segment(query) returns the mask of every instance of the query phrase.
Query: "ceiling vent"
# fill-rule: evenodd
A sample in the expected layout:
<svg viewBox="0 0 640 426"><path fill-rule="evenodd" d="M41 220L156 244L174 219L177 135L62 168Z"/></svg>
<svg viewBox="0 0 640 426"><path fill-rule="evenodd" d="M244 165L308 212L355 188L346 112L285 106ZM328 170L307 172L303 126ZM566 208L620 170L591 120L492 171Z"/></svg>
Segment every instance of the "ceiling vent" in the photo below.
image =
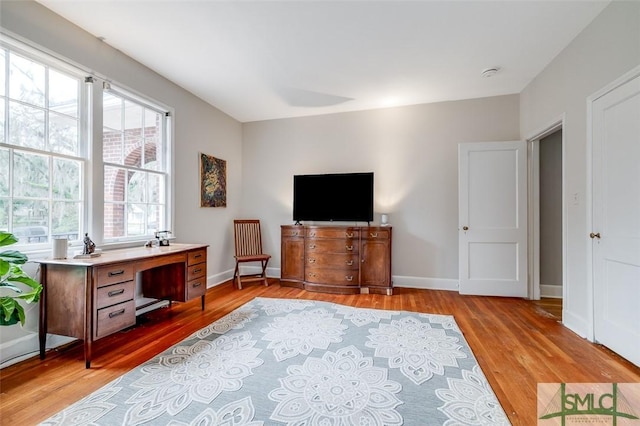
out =
<svg viewBox="0 0 640 426"><path fill-rule="evenodd" d="M498 73L500 70L500 68L498 67L490 67L492 68L488 68L482 71L481 76L486 78L491 77Z"/></svg>

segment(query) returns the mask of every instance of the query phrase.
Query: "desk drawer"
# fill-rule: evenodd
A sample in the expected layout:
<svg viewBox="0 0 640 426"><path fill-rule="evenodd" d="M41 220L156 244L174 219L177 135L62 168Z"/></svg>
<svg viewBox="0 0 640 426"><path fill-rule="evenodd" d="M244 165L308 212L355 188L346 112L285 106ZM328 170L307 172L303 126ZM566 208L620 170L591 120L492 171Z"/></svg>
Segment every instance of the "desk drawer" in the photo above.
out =
<svg viewBox="0 0 640 426"><path fill-rule="evenodd" d="M97 279L96 284L97 288L121 282L130 281L134 279L134 265L132 261L128 263L125 263L103 266L96 268L96 275Z"/></svg>
<svg viewBox="0 0 640 426"><path fill-rule="evenodd" d="M206 249L201 249L203 250L196 250L188 253L188 266L194 265L198 263L206 262Z"/></svg>
<svg viewBox="0 0 640 426"><path fill-rule="evenodd" d="M198 264L191 266L188 267L187 272L187 280L189 281L198 278L206 276L206 265L207 264L203 263L202 264Z"/></svg>
<svg viewBox="0 0 640 426"><path fill-rule="evenodd" d="M339 270L308 268L306 272L305 281L312 283L333 285L350 286L359 286L359 278L358 271L346 270Z"/></svg>
<svg viewBox="0 0 640 426"><path fill-rule="evenodd" d="M104 337L128 327L135 325L136 321L135 308L135 302L131 300L126 302L98 310L97 315L97 321L95 329L95 340Z"/></svg>
<svg viewBox="0 0 640 426"><path fill-rule="evenodd" d="M206 291L206 277L201 277L201 278L189 281L188 280L187 287L187 301L197 297L204 295Z"/></svg>
<svg viewBox="0 0 640 426"><path fill-rule="evenodd" d="M101 287L97 289L97 308L99 309L134 299L135 287L134 281L127 281L127 282Z"/></svg>

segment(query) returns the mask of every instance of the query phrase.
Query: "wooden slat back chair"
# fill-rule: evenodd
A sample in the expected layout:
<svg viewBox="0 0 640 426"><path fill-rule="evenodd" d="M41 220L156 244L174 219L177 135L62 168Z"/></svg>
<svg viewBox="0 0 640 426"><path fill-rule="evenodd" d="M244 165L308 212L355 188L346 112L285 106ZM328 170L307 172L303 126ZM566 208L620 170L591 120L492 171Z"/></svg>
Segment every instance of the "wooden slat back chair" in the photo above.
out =
<svg viewBox="0 0 640 426"><path fill-rule="evenodd" d="M242 289L242 283L261 281L267 286L266 268L271 255L263 253L262 246L260 220L234 220L235 259L236 263L234 274L234 283L238 289ZM258 273L241 275L239 268L240 264L247 262L260 262L262 272Z"/></svg>

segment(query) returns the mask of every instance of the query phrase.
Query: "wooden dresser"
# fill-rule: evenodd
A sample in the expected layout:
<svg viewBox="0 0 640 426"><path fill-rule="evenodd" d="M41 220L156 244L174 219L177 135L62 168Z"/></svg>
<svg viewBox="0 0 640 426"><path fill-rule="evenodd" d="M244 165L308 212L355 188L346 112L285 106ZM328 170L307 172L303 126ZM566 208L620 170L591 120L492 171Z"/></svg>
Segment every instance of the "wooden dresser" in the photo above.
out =
<svg viewBox="0 0 640 426"><path fill-rule="evenodd" d="M73 337L84 340L85 361L86 367L90 368L92 342L136 324L136 307L135 303L136 277L140 280L143 296L155 299L184 302L199 297L204 311L204 297L206 290L207 245L193 244L174 244L165 247L141 247L103 252L99 257L83 259L51 259L41 260L41 280L43 291L40 303L40 358L44 359L47 333Z"/></svg>
<svg viewBox="0 0 640 426"><path fill-rule="evenodd" d="M392 227L364 227L282 225L281 230L281 285L303 288L313 291L345 294L372 293L392 294L391 266Z"/></svg>

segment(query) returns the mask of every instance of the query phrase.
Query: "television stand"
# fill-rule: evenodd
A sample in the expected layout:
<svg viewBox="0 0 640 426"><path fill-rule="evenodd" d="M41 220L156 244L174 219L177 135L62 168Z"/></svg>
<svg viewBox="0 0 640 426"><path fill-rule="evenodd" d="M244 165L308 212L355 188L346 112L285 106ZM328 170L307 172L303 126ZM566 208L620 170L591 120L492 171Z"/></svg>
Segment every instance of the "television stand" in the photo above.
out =
<svg viewBox="0 0 640 426"><path fill-rule="evenodd" d="M392 227L350 226L315 226L283 225L281 229L281 285L295 287L318 292L345 294L374 293L391 295L393 290L391 278L391 255Z"/></svg>

